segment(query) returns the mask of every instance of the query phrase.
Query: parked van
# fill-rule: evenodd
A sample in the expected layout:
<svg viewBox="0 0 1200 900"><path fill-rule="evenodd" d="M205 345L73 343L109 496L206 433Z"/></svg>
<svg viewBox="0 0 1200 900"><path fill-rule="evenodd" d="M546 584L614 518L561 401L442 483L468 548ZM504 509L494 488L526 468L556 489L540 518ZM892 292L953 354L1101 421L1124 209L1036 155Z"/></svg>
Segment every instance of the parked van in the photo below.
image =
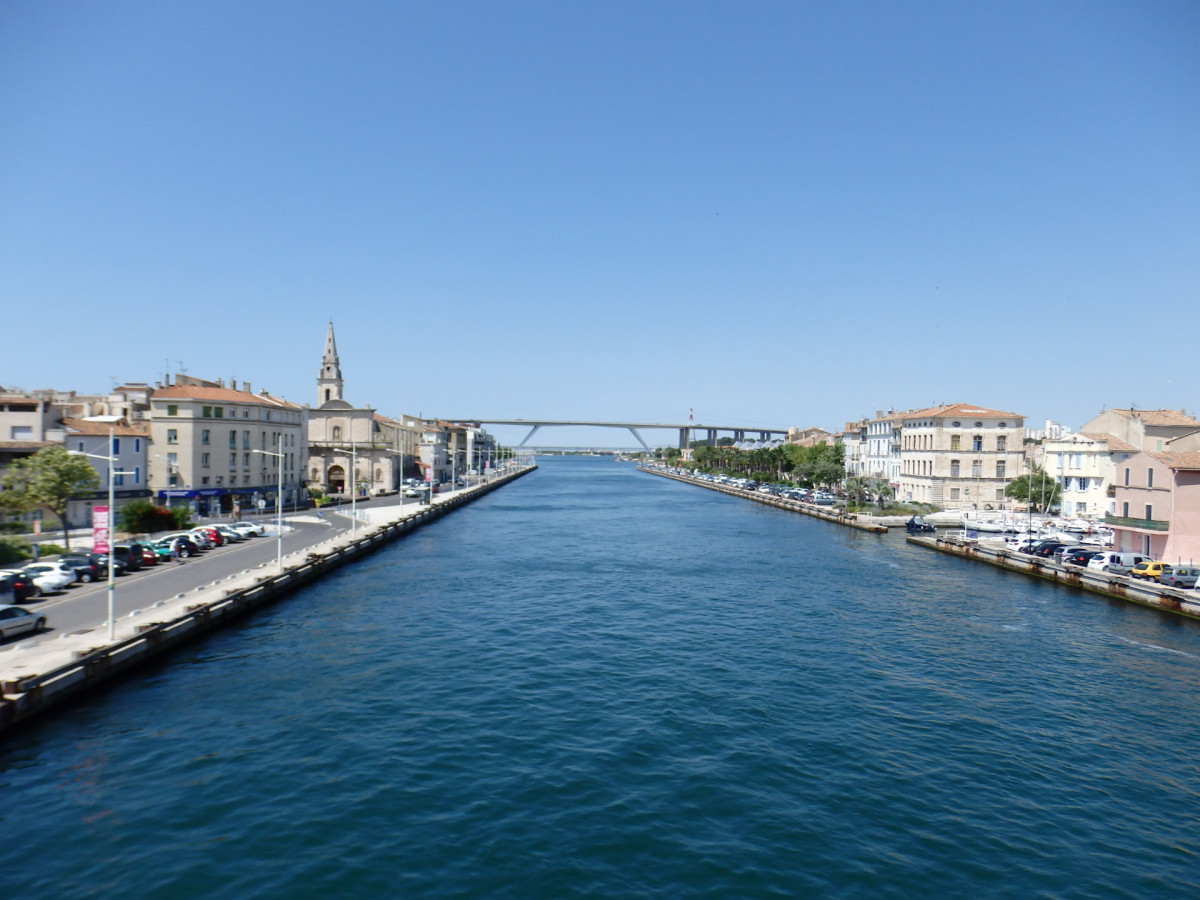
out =
<svg viewBox="0 0 1200 900"><path fill-rule="evenodd" d="M1128 552L1122 552L1104 551L1089 561L1087 568L1091 570L1097 570L1113 574L1128 575L1137 564L1150 559L1150 557Z"/></svg>

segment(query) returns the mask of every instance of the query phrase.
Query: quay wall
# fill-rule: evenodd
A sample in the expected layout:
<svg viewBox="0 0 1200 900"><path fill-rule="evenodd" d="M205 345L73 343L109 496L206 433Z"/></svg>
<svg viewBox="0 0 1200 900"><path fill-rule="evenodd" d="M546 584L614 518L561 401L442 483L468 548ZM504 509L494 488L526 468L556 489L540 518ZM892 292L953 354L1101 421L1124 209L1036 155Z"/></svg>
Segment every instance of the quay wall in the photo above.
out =
<svg viewBox="0 0 1200 900"><path fill-rule="evenodd" d="M695 479L649 468L638 467L641 471L700 487L755 501L767 505L810 516L848 527L873 533L885 533L889 530L886 525L860 520L859 515L832 510L827 507L745 490L727 485L700 481Z"/></svg>
<svg viewBox="0 0 1200 900"><path fill-rule="evenodd" d="M532 466L459 493L406 518L378 525L328 551L307 553L302 563L288 566L279 574L258 576L251 586L221 590L217 583L212 590L197 588L202 594L194 600L175 604L162 601L149 610L141 611L134 635L99 646L73 652L69 661L32 675L0 679L0 729L1 733L84 692L97 687L170 650L228 624L261 607L274 602L332 572L536 469ZM171 616L155 622L151 620L166 613Z"/></svg>
<svg viewBox="0 0 1200 900"><path fill-rule="evenodd" d="M1173 588L1153 582L1140 581L1130 577L1070 566L1060 566L1047 559L1014 552L1006 549L981 546L977 541L946 536L914 536L906 538L909 543L1065 585L1177 614L1200 619L1200 592Z"/></svg>

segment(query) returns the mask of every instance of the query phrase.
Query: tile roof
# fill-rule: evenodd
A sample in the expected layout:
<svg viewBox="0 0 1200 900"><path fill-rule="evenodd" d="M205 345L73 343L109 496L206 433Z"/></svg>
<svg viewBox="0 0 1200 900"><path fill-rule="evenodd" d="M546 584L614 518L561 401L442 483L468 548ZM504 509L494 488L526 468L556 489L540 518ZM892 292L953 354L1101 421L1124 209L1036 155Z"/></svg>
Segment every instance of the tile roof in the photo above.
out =
<svg viewBox="0 0 1200 900"><path fill-rule="evenodd" d="M152 395L152 399L187 399L259 404L299 410L301 406L263 392L258 394L228 388L178 384L156 389Z"/></svg>
<svg viewBox="0 0 1200 900"><path fill-rule="evenodd" d="M126 422L91 421L77 418L65 417L62 421L64 426L75 434L105 436L111 430L114 436L146 436L150 433L148 425L131 425Z"/></svg>
<svg viewBox="0 0 1200 900"><path fill-rule="evenodd" d="M1147 452L1150 456L1162 462L1175 470L1200 470L1200 452L1194 451L1165 451L1161 452Z"/></svg>
<svg viewBox="0 0 1200 900"><path fill-rule="evenodd" d="M1157 410L1127 409L1111 409L1107 411L1129 418L1140 418L1145 424L1162 426L1171 425L1191 425L1200 428L1200 421L1182 410L1161 409Z"/></svg>
<svg viewBox="0 0 1200 900"><path fill-rule="evenodd" d="M1095 432L1079 432L1080 436L1087 438L1094 441L1105 443L1110 451L1119 452L1127 452L1132 453L1137 452L1138 448L1119 438L1112 434Z"/></svg>
<svg viewBox="0 0 1200 900"><path fill-rule="evenodd" d="M989 418L1001 417L1025 419L1025 415L1017 413L997 410L965 404L951 404L897 414L897 418L907 419L920 418L945 418L957 416L962 417L981 416Z"/></svg>

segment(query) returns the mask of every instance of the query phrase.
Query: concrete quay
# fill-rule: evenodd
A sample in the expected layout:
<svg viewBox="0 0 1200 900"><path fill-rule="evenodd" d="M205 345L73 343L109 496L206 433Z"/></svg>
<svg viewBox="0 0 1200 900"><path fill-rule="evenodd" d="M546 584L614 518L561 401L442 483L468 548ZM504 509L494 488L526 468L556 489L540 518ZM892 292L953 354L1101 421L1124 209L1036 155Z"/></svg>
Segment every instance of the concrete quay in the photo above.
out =
<svg viewBox="0 0 1200 900"><path fill-rule="evenodd" d="M773 507L799 513L855 529L875 533L885 533L889 530L886 525L870 520L870 517L861 517L856 514L840 512L827 507L745 490L727 485L706 482L651 468L639 467L641 471L700 487L758 502Z"/></svg>
<svg viewBox="0 0 1200 900"><path fill-rule="evenodd" d="M137 665L235 620L262 606L274 602L330 572L535 470L533 465L467 489L436 496L430 505L374 506L359 510L355 528L283 557L282 571L273 562L204 583L118 618L113 642L107 641L107 629L90 628L53 637L41 636L21 641L0 659L0 733L69 699L134 669Z"/></svg>
<svg viewBox="0 0 1200 900"><path fill-rule="evenodd" d="M934 535L926 536L913 535L906 538L909 543L1072 587L1180 615L1200 619L1200 591L1185 590L1074 566L1061 566L1045 558L1014 552L1001 547L983 546L976 540Z"/></svg>

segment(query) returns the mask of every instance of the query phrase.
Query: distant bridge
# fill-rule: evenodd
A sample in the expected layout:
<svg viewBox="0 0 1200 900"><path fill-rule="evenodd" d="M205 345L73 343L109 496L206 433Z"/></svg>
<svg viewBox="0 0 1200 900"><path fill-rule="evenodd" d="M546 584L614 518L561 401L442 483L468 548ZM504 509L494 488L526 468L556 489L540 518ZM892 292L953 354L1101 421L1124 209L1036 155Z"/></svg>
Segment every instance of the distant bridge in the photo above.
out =
<svg viewBox="0 0 1200 900"><path fill-rule="evenodd" d="M638 429L662 429L677 430L679 437L678 447L682 450L689 446L689 432L703 432L708 443L715 446L719 433L727 433L736 441L744 441L747 434L757 434L760 441L770 440L772 435L786 436L788 429L706 424L697 423L675 424L523 419L449 418L442 417L447 421L462 424L529 426L530 430L518 446L525 447L528 441L543 427L596 427L627 429L647 451L651 449L641 435Z"/></svg>

